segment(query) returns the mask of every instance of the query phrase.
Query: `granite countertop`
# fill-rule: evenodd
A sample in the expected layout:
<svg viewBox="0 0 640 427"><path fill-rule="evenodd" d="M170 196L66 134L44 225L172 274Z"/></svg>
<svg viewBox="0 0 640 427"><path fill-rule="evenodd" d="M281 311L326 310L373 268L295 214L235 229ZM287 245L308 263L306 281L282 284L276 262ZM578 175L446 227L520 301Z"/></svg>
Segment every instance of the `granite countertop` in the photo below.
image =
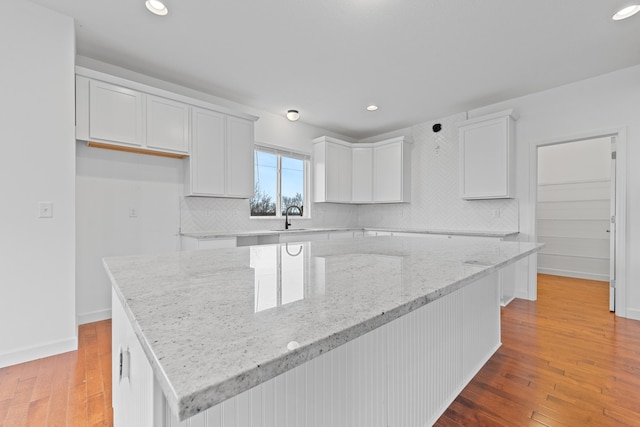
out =
<svg viewBox="0 0 640 427"><path fill-rule="evenodd" d="M436 239L418 239L411 237L379 237L333 240L171 253L167 255L107 258L103 262L172 411L182 420L253 387L470 283L500 268L539 250L541 245L533 243Z"/></svg>
<svg viewBox="0 0 640 427"><path fill-rule="evenodd" d="M264 230L238 231L214 231L192 232L181 233L182 236L190 237L198 239L203 239L229 237L259 236L266 235L320 232L359 231L379 231L405 233L451 235L486 237L507 237L517 235L518 231L507 230L501 231L462 230L429 229L370 227L335 227L331 228L291 228L287 230L282 229Z"/></svg>
<svg viewBox="0 0 640 427"><path fill-rule="evenodd" d="M363 227L331 227L329 228L290 228L286 230L282 228L278 229L266 230L233 231L213 231L191 232L179 233L183 236L199 239L230 237L260 236L267 235L291 234L298 233L327 232L348 231L362 231Z"/></svg>

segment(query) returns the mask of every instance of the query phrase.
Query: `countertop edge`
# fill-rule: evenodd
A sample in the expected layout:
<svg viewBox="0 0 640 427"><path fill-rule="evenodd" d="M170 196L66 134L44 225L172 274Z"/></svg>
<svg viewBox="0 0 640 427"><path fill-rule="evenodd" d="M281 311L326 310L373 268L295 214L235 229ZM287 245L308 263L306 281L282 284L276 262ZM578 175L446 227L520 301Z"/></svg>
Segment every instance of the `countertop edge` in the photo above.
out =
<svg viewBox="0 0 640 427"><path fill-rule="evenodd" d="M447 235L472 236L481 237L510 237L519 234L519 231L511 231L507 230L501 231L486 230L488 231L476 230L450 230L428 229L412 229L377 227L347 227L341 228L337 227L321 228L310 228L282 230L261 230L239 231L221 231L199 232L188 232L180 233L181 236L203 240L208 239L231 237L245 237L288 234L295 234L350 231L375 231L405 233L422 234Z"/></svg>

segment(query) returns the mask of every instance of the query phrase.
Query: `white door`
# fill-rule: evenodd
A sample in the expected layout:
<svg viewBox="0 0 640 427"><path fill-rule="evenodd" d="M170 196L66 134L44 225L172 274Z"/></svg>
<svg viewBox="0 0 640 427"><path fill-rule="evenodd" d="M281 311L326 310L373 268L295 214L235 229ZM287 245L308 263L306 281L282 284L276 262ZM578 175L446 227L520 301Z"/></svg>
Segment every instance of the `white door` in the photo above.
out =
<svg viewBox="0 0 640 427"><path fill-rule="evenodd" d="M610 255L609 259L610 291L609 303L610 311L615 312L615 296L616 268L616 252L615 248L616 240L616 148L615 137L612 137L611 152L611 175L610 180L611 184L610 201L610 222L609 226L610 238Z"/></svg>

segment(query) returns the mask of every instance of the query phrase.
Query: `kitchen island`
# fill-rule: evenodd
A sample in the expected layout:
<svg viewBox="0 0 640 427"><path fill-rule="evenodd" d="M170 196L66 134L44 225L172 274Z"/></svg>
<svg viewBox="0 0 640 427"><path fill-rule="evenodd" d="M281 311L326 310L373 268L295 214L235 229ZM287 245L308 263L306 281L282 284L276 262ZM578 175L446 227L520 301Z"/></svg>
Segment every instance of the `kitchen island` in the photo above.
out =
<svg viewBox="0 0 640 427"><path fill-rule="evenodd" d="M499 295L497 273L502 268L540 249L533 243L489 241L464 241L402 237L378 237L328 241L305 242L174 253L170 255L110 258L104 262L113 284L113 401L115 426L172 426L176 425L237 426L412 426L432 424L500 345Z"/></svg>

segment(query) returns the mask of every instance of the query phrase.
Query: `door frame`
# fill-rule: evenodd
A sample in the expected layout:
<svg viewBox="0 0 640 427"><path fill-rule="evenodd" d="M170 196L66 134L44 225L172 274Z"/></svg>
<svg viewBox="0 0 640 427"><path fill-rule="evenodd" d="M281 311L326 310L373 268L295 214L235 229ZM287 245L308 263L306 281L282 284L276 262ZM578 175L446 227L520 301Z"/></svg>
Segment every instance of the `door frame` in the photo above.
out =
<svg viewBox="0 0 640 427"><path fill-rule="evenodd" d="M531 143L529 149L529 196L531 241L537 241L537 211L538 151L539 147L606 137L615 137L617 157L615 174L616 196L616 207L615 248L616 252L615 269L616 280L615 315L622 317L627 317L626 297L627 293L626 279L627 275L626 227L627 149L627 131L626 127L614 129L608 129L561 137ZM528 299L537 300L537 256L533 256L529 266L529 273L527 291Z"/></svg>

